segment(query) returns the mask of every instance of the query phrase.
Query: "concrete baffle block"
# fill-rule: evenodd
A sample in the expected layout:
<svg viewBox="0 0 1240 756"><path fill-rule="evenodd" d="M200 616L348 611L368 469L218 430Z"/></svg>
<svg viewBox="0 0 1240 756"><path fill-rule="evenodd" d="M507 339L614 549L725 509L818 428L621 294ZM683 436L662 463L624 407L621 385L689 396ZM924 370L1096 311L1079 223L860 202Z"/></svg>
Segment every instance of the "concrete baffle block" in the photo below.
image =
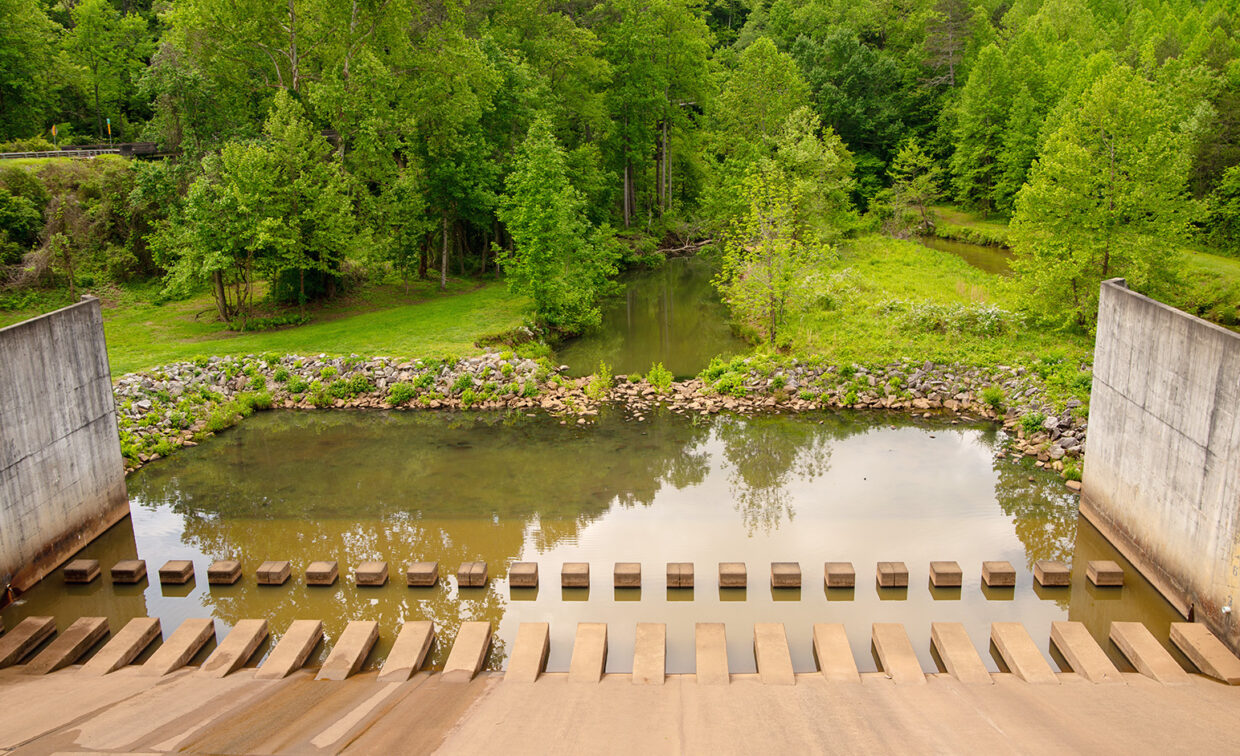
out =
<svg viewBox="0 0 1240 756"><path fill-rule="evenodd" d="M56 632L55 618L43 616L25 618L4 635L0 637L0 669L17 664L42 643Z"/></svg>
<svg viewBox="0 0 1240 756"><path fill-rule="evenodd" d="M982 567L982 581L988 587L1014 587L1016 583L1016 570L1009 561L984 561Z"/></svg>
<svg viewBox="0 0 1240 756"><path fill-rule="evenodd" d="M877 563L876 572L876 580L879 588L903 588L908 586L908 569L904 562L883 561Z"/></svg>
<svg viewBox="0 0 1240 756"><path fill-rule="evenodd" d="M795 677L784 625L780 623L756 623L754 627L754 653L759 677L764 685L795 685Z"/></svg>
<svg viewBox="0 0 1240 756"><path fill-rule="evenodd" d="M824 562L824 579L826 588L855 588L855 570L852 562Z"/></svg>
<svg viewBox="0 0 1240 756"><path fill-rule="evenodd" d="M279 586L287 582L291 574L291 566L288 560L270 560L262 562L256 572L256 581L259 585L272 586Z"/></svg>
<svg viewBox="0 0 1240 756"><path fill-rule="evenodd" d="M1051 641L1068 663L1072 671L1093 683L1124 683L1120 673L1103 650L1095 641L1083 623L1072 621L1055 621L1051 627Z"/></svg>
<svg viewBox="0 0 1240 756"><path fill-rule="evenodd" d="M801 572L799 562L772 562L771 567L771 587L776 588L799 588L801 584Z"/></svg>
<svg viewBox="0 0 1240 756"><path fill-rule="evenodd" d="M307 566L305 576L307 586L331 586L337 581L339 573L338 562L334 560L314 561Z"/></svg>
<svg viewBox="0 0 1240 756"><path fill-rule="evenodd" d="M957 588L962 586L962 570L956 561L931 561L930 566L930 580L932 585L937 588Z"/></svg>
<svg viewBox="0 0 1240 756"><path fill-rule="evenodd" d="M747 568L745 562L719 562L719 587L724 588L745 588L747 585Z"/></svg>
<svg viewBox="0 0 1240 756"><path fill-rule="evenodd" d="M585 562L566 562L562 565L561 578L561 583L563 588L589 588L589 563Z"/></svg>
<svg viewBox="0 0 1240 756"><path fill-rule="evenodd" d="M510 587L519 587L534 588L538 587L539 576L538 563L534 562L515 562L509 567L508 579Z"/></svg>
<svg viewBox="0 0 1240 756"><path fill-rule="evenodd" d="M386 561L367 561L358 565L355 570L355 582L360 587L379 587L385 585L388 579L388 565Z"/></svg>
<svg viewBox="0 0 1240 756"><path fill-rule="evenodd" d="M1050 560L1039 560L1034 563L1034 579L1037 584L1044 587L1063 587L1070 586L1071 580L1071 571L1063 562Z"/></svg>
<svg viewBox="0 0 1240 756"><path fill-rule="evenodd" d="M320 620L294 620L268 656L262 663L255 674L255 679L282 679L302 667L323 636L323 626Z"/></svg>
<svg viewBox="0 0 1240 756"><path fill-rule="evenodd" d="M184 620L172 634L151 656L140 668L140 673L144 676L163 676L182 668L215 636L214 620L207 618L192 618Z"/></svg>
<svg viewBox="0 0 1240 756"><path fill-rule="evenodd" d="M1037 646L1023 626L1017 622L999 622L991 624L991 640L1010 672L1027 683L1036 684L1058 684L1059 680Z"/></svg>
<svg viewBox="0 0 1240 756"><path fill-rule="evenodd" d="M108 619L101 617L83 617L74 622L26 665L24 670L27 674L40 675L56 671L75 663L109 633Z"/></svg>
<svg viewBox="0 0 1240 756"><path fill-rule="evenodd" d="M666 566L667 588L694 588L694 565L690 562L669 562Z"/></svg>
<svg viewBox="0 0 1240 756"><path fill-rule="evenodd" d="M238 582L242 575L242 567L239 560L216 560L207 568L208 585L232 585Z"/></svg>
<svg viewBox="0 0 1240 756"><path fill-rule="evenodd" d="M632 684L655 685L664 685L666 674L666 625L661 623L637 623L634 650L633 668L631 679Z"/></svg>
<svg viewBox="0 0 1240 756"><path fill-rule="evenodd" d="M458 587L484 587L487 582L487 566L485 562L477 561L471 561L469 562L463 562L460 566L457 573L458 583Z"/></svg>
<svg viewBox="0 0 1240 756"><path fill-rule="evenodd" d="M607 625L603 623L578 623L570 664L569 675L570 682L587 683L599 683L605 670L607 651Z"/></svg>
<svg viewBox="0 0 1240 756"><path fill-rule="evenodd" d="M730 676L727 653L725 624L721 623L695 623L695 672L696 682L700 685L725 685L730 683Z"/></svg>
<svg viewBox="0 0 1240 756"><path fill-rule="evenodd" d="M343 681L360 670L379 636L377 621L349 621L315 678L321 681Z"/></svg>
<svg viewBox="0 0 1240 756"><path fill-rule="evenodd" d="M544 672L549 652L549 623L519 623L517 635L504 677L505 682L533 683Z"/></svg>
<svg viewBox="0 0 1240 756"><path fill-rule="evenodd" d="M118 670L128 665L161 635L161 624L159 618L141 617L131 620L97 653L82 666L81 673L96 676L102 676Z"/></svg>
<svg viewBox="0 0 1240 756"><path fill-rule="evenodd" d="M1231 685L1240 685L1240 661L1203 623L1175 622L1170 626L1170 639L1203 674Z"/></svg>
<svg viewBox="0 0 1240 756"><path fill-rule="evenodd" d="M614 587L619 588L641 588L641 564L637 562L617 562L614 566L613 573Z"/></svg>
<svg viewBox="0 0 1240 756"><path fill-rule="evenodd" d="M441 679L445 683L462 683L471 681L482 668L492 641L492 631L490 622L463 622L445 664Z"/></svg>
<svg viewBox="0 0 1240 756"><path fill-rule="evenodd" d="M903 625L896 623L873 623L872 628L872 644L884 673L898 684L925 684L926 679Z"/></svg>
<svg viewBox="0 0 1240 756"><path fill-rule="evenodd" d="M71 584L87 584L92 582L101 575L100 561L92 559L76 559L69 562L63 569L64 582Z"/></svg>
<svg viewBox="0 0 1240 756"><path fill-rule="evenodd" d="M1166 685L1188 685L1191 681L1189 675L1149 631L1145 626L1138 622L1112 622L1109 633L1110 639L1140 673Z"/></svg>
<svg viewBox="0 0 1240 756"><path fill-rule="evenodd" d="M141 582L147 575L147 569L145 560L119 560L110 570L111 581L115 584L135 584Z"/></svg>
<svg viewBox="0 0 1240 756"><path fill-rule="evenodd" d="M938 654L948 674L965 684L993 684L993 680L972 643L962 623L935 622L931 626L931 634L932 646Z"/></svg>
<svg viewBox="0 0 1240 756"><path fill-rule="evenodd" d="M158 571L160 583L164 585L184 585L194 578L194 569L193 562L189 560L169 560Z"/></svg>
<svg viewBox="0 0 1240 756"><path fill-rule="evenodd" d="M828 681L844 683L859 683L861 678L849 643L844 625L837 623L816 623L813 627L813 648L820 671Z"/></svg>
<svg viewBox="0 0 1240 756"><path fill-rule="evenodd" d="M407 567L406 574L407 586L412 587L430 587L435 585L439 578L439 565L437 561L424 561L422 562L414 562Z"/></svg>
<svg viewBox="0 0 1240 756"><path fill-rule="evenodd" d="M433 621L410 621L403 624L377 678L377 682L405 682L421 668L435 639L435 631Z"/></svg>
<svg viewBox="0 0 1240 756"><path fill-rule="evenodd" d="M263 619L243 619L236 623L225 638L204 662L198 673L201 677L222 678L244 666L269 634L267 621Z"/></svg>
<svg viewBox="0 0 1240 756"><path fill-rule="evenodd" d="M1124 581L1124 574L1122 568L1115 562L1111 560L1092 560L1087 563L1087 579L1096 586L1103 587L1111 587L1122 586Z"/></svg>

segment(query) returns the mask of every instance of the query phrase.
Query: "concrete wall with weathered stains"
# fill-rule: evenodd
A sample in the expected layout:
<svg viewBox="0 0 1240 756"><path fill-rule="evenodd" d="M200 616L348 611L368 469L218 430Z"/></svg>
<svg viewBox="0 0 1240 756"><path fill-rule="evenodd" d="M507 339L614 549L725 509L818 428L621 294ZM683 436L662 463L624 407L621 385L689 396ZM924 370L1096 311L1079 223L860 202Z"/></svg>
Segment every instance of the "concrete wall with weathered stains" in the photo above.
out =
<svg viewBox="0 0 1240 756"><path fill-rule="evenodd" d="M1085 459L1081 510L1185 615L1191 611L1236 648L1240 650L1240 628L1227 610L1240 596L1240 335L1128 290L1120 278L1102 284L1090 406L1088 449Z"/></svg>
<svg viewBox="0 0 1240 756"><path fill-rule="evenodd" d="M28 588L99 534L128 514L127 495L99 301L88 297L80 303L0 330L0 589L9 584L18 591Z"/></svg>

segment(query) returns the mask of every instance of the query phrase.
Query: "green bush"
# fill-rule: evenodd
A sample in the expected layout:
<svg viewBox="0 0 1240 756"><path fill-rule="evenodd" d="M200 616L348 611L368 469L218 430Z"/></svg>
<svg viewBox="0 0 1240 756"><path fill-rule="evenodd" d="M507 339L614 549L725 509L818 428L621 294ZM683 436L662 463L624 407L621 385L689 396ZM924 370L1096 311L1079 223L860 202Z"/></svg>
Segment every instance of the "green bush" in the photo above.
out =
<svg viewBox="0 0 1240 756"><path fill-rule="evenodd" d="M420 389L426 389L431 387L434 383L435 379L435 375L433 371L428 370L417 377L413 382L413 387Z"/></svg>
<svg viewBox="0 0 1240 756"><path fill-rule="evenodd" d="M290 373L285 367L278 367L273 374L273 380L278 383L287 383L290 377Z"/></svg>
<svg viewBox="0 0 1240 756"><path fill-rule="evenodd" d="M338 370L334 366L328 365L320 369L320 378L325 381L330 380L338 374Z"/></svg>
<svg viewBox="0 0 1240 756"><path fill-rule="evenodd" d="M1064 465L1063 476L1066 480L1077 481L1081 481L1082 477L1081 467L1074 461L1065 460Z"/></svg>
<svg viewBox="0 0 1240 756"><path fill-rule="evenodd" d="M171 443L171 441L165 438L161 438L155 445L153 448L153 452L161 456L167 456L173 453L177 447Z"/></svg>
<svg viewBox="0 0 1240 756"><path fill-rule="evenodd" d="M462 373L451 386L451 393L456 394L460 394L464 391L471 388L474 384L473 377L467 373Z"/></svg>
<svg viewBox="0 0 1240 756"><path fill-rule="evenodd" d="M387 396L387 403L392 406L399 406L409 401L417 395L417 390L413 385L406 383L396 383L389 386Z"/></svg>
<svg viewBox="0 0 1240 756"><path fill-rule="evenodd" d="M348 384L349 390L353 396L373 391L375 387L367 376L358 374L348 379Z"/></svg>
<svg viewBox="0 0 1240 756"><path fill-rule="evenodd" d="M467 387L461 393L460 398L461 406L467 408L478 402L478 398L473 389Z"/></svg>
<svg viewBox="0 0 1240 756"><path fill-rule="evenodd" d="M500 371L502 376L506 378L510 377L515 373L515 369L511 363L506 362L501 365Z"/></svg>
<svg viewBox="0 0 1240 756"><path fill-rule="evenodd" d="M266 389L266 379L260 375L254 375L249 382L249 388L254 391L262 391Z"/></svg>
<svg viewBox="0 0 1240 756"><path fill-rule="evenodd" d="M1046 418L1045 414L1041 412L1031 412L1024 415L1020 420L1020 424L1026 437L1031 436L1041 430L1042 424Z"/></svg>
<svg viewBox="0 0 1240 756"><path fill-rule="evenodd" d="M210 433L215 433L231 427L239 422L242 418L233 402L214 407L208 415L203 429Z"/></svg>
<svg viewBox="0 0 1240 756"><path fill-rule="evenodd" d="M981 395L982 401L996 412L1002 412L1004 407L1005 393L1001 387L993 386L988 386L982 390Z"/></svg>
<svg viewBox="0 0 1240 756"><path fill-rule="evenodd" d="M304 393L308 390L309 386L308 382L301 376L293 376L287 380L286 388L289 393L296 394Z"/></svg>
<svg viewBox="0 0 1240 756"><path fill-rule="evenodd" d="M585 394L590 398L597 401L604 399L611 388L613 383L613 378L610 366L604 362L600 362L596 371L587 384L584 390Z"/></svg>
<svg viewBox="0 0 1240 756"><path fill-rule="evenodd" d="M667 392L670 388L674 377L669 369L668 371L661 362L653 364L646 377L647 382L660 394Z"/></svg>

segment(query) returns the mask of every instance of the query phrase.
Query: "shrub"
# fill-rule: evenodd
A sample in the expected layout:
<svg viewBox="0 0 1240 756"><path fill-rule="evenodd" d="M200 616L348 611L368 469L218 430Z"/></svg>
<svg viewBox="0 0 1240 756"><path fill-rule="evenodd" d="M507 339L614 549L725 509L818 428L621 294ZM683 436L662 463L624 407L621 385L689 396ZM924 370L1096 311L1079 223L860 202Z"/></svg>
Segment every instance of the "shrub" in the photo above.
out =
<svg viewBox="0 0 1240 756"><path fill-rule="evenodd" d="M338 374L338 370L334 366L328 365L320 369L320 378L325 381L330 380Z"/></svg>
<svg viewBox="0 0 1240 756"><path fill-rule="evenodd" d="M466 408L471 406L478 401L478 397L472 388L467 387L461 393L460 398L461 406Z"/></svg>
<svg viewBox="0 0 1240 756"><path fill-rule="evenodd" d="M262 391L266 389L266 379L260 375L254 375L249 382L249 388L254 391Z"/></svg>
<svg viewBox="0 0 1240 756"><path fill-rule="evenodd" d="M215 433L233 426L242 419L234 403L229 403L216 406L208 415L204 428L206 432Z"/></svg>
<svg viewBox="0 0 1240 756"><path fill-rule="evenodd" d="M309 386L308 382L302 376L292 376L287 383L286 388L290 393L299 394L306 392L308 390Z"/></svg>
<svg viewBox="0 0 1240 756"><path fill-rule="evenodd" d="M326 392L335 399L346 399L352 396L349 381L343 379L339 379L330 383L327 387Z"/></svg>
<svg viewBox="0 0 1240 756"><path fill-rule="evenodd" d="M613 378L610 366L604 362L600 362L598 368L587 384L584 390L585 394L590 398L597 401L605 398L613 383Z"/></svg>
<svg viewBox="0 0 1240 756"><path fill-rule="evenodd" d="M407 402L417 395L417 390L413 385L406 383L395 383L388 388L387 403L393 406L398 406Z"/></svg>
<svg viewBox="0 0 1240 756"><path fill-rule="evenodd" d="M273 400L271 394L266 391L251 393L243 393L238 395L235 401L243 408L243 412L246 416L254 411L263 411L271 409L273 405Z"/></svg>
<svg viewBox="0 0 1240 756"><path fill-rule="evenodd" d="M357 395L373 391L375 387L367 376L358 374L348 379L348 385L351 395Z"/></svg>
<svg viewBox="0 0 1240 756"><path fill-rule="evenodd" d="M471 388L474 384L473 377L467 373L462 373L453 383L451 387L451 393L456 394L460 394L464 391Z"/></svg>
<svg viewBox="0 0 1240 756"><path fill-rule="evenodd" d="M153 448L153 452L161 456L167 456L175 452L176 446L171 443L171 441L165 438L161 438L155 445Z"/></svg>
<svg viewBox="0 0 1240 756"><path fill-rule="evenodd" d="M1020 424L1026 436L1031 436L1040 430L1046 418L1045 414L1041 412L1031 412L1024 415L1020 420Z"/></svg>
<svg viewBox="0 0 1240 756"><path fill-rule="evenodd" d="M1081 481L1082 477L1082 472L1080 467L1076 462L1065 460L1064 465L1063 476L1066 480L1077 481Z"/></svg>
<svg viewBox="0 0 1240 756"><path fill-rule="evenodd" d="M429 388L434 384L435 377L434 372L428 371L418 376L413 382L414 388L425 389Z"/></svg>
<svg viewBox="0 0 1240 756"><path fill-rule="evenodd" d="M996 412L1003 411L1005 394L1001 387L993 386L988 386L982 390L981 395L982 401Z"/></svg>
<svg viewBox="0 0 1240 756"><path fill-rule="evenodd" d="M743 397L747 395L748 391L744 384L744 379L739 373L729 372L721 376L712 386L717 393L729 395L736 397Z"/></svg>
<svg viewBox="0 0 1240 756"><path fill-rule="evenodd" d="M534 381L530 381L525 383L521 391L521 395L526 398L533 398L538 396L540 391L538 384Z"/></svg>
<svg viewBox="0 0 1240 756"><path fill-rule="evenodd" d="M667 370L661 362L653 364L646 377L647 382L659 393L664 393L669 390L673 380L673 376L670 370Z"/></svg>
<svg viewBox="0 0 1240 756"><path fill-rule="evenodd" d="M290 373L285 367L278 367L273 374L273 380L278 383L285 383L289 381Z"/></svg>
<svg viewBox="0 0 1240 756"><path fill-rule="evenodd" d="M515 373L515 369L511 363L504 362L501 366L500 371L502 376L506 378L510 377Z"/></svg>

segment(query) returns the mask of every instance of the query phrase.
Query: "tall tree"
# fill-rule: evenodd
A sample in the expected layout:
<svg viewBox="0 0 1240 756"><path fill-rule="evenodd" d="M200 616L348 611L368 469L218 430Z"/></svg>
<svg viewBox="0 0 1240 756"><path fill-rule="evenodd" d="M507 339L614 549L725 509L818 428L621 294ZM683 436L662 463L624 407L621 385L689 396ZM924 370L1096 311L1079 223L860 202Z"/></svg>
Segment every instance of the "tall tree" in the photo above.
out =
<svg viewBox="0 0 1240 756"><path fill-rule="evenodd" d="M1001 175L999 159L1012 91L1004 57L996 46L990 45L982 50L957 103L957 115L954 136L954 151L951 162L953 188L959 201L987 212L993 209L995 190Z"/></svg>
<svg viewBox="0 0 1240 756"><path fill-rule="evenodd" d="M33 135L45 130L52 105L51 76L59 27L49 20L38 0L0 0L0 141Z"/></svg>
<svg viewBox="0 0 1240 756"><path fill-rule="evenodd" d="M105 119L118 115L116 127L121 128L122 109L136 88L136 83L152 47L146 19L136 14L119 14L107 0L84 0L72 9L73 28L65 40L65 47L72 59L84 69L86 86L93 102L97 138L105 137Z"/></svg>

